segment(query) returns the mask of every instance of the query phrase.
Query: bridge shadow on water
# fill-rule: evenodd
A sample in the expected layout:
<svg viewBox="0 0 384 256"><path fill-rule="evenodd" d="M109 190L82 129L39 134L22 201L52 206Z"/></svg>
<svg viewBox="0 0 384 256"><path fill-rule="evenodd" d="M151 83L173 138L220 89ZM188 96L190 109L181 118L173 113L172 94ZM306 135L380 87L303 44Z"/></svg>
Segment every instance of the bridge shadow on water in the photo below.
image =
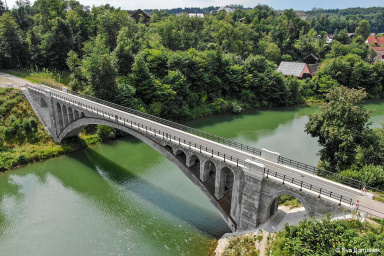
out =
<svg viewBox="0 0 384 256"><path fill-rule="evenodd" d="M200 206L187 201L142 178L129 170L129 167L124 167L109 159L93 149L89 148L82 154L71 154L70 157L78 161L116 184L123 189L148 202L165 212L193 226L202 232L213 237L217 238L221 237L223 233L231 232L229 228L219 215ZM101 168L102 174L99 173Z"/></svg>

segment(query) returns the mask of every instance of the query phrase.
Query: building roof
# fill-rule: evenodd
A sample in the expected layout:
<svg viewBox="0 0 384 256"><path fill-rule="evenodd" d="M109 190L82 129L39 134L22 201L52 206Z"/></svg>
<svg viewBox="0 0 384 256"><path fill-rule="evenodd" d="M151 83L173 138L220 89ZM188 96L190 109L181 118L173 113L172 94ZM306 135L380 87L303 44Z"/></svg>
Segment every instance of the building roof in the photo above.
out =
<svg viewBox="0 0 384 256"><path fill-rule="evenodd" d="M227 6L220 7L217 11L218 12L222 11L220 10L224 10L228 13L229 12L234 12L235 10L231 7L227 5Z"/></svg>
<svg viewBox="0 0 384 256"><path fill-rule="evenodd" d="M303 59L305 63L310 64L315 64L313 63L311 62L315 62L315 63L319 61L319 57L318 57L312 53L310 54Z"/></svg>
<svg viewBox="0 0 384 256"><path fill-rule="evenodd" d="M368 36L367 41L368 45L371 46L373 45L373 47L382 47L380 46L384 45L384 36L380 37L374 36Z"/></svg>
<svg viewBox="0 0 384 256"><path fill-rule="evenodd" d="M293 75L291 76L302 77L304 71L309 71L306 73L310 73L309 70L309 69L306 63L290 62L282 61L279 66L277 70L277 72L279 72L286 76Z"/></svg>
<svg viewBox="0 0 384 256"><path fill-rule="evenodd" d="M195 17L204 18L204 14L202 13L188 13L186 14L190 17Z"/></svg>
<svg viewBox="0 0 384 256"><path fill-rule="evenodd" d="M204 18L204 14L202 13L193 13L179 12L181 13L177 13L176 16L188 15L190 17L195 17Z"/></svg>

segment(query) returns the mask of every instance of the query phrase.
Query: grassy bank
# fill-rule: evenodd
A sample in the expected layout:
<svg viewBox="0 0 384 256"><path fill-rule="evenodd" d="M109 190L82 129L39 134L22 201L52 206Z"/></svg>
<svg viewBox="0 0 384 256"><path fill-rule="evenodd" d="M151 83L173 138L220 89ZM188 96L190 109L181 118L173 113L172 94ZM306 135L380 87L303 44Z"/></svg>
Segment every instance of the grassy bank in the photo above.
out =
<svg viewBox="0 0 384 256"><path fill-rule="evenodd" d="M64 140L62 144L56 144L46 132L27 100L23 96L20 90L9 88L0 88L0 166L0 171L14 168L20 165L32 162L37 161L69 152L98 143L102 140L96 130L89 132L85 131L77 138L72 138Z"/></svg>

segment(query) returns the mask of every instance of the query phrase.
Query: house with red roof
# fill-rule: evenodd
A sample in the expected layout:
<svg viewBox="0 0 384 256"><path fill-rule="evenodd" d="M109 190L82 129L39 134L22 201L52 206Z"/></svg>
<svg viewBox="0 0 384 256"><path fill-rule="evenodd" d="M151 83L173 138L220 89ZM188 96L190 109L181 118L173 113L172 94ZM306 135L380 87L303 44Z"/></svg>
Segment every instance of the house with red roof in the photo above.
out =
<svg viewBox="0 0 384 256"><path fill-rule="evenodd" d="M374 35L372 35L367 38L366 42L369 46L370 49L374 49L377 54L375 58L373 59L384 61L384 36L378 37Z"/></svg>

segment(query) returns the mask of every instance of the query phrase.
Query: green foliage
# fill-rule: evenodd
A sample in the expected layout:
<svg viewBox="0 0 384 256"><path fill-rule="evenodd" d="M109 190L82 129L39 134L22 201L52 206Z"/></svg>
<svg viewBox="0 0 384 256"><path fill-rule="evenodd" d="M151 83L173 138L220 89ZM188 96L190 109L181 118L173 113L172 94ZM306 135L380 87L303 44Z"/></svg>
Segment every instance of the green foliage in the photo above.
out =
<svg viewBox="0 0 384 256"><path fill-rule="evenodd" d="M328 59L322 65L315 77L313 81L318 84L320 92L323 93L329 88L335 87L338 84L343 85L349 88L356 88L360 87L365 88L370 95L378 95L382 90L382 78L376 73L375 66L367 63L362 60L361 57L355 54L348 54L345 56Z"/></svg>
<svg viewBox="0 0 384 256"><path fill-rule="evenodd" d="M44 57L43 60L43 64L39 63L44 67L48 67L57 69L61 70L65 70L67 67L65 62L67 58L68 52L72 49L73 45L73 37L71 29L67 21L57 17L49 22L51 28L48 32L41 35L41 43L40 45L41 53Z"/></svg>
<svg viewBox="0 0 384 256"><path fill-rule="evenodd" d="M27 57L26 48L23 38L18 25L13 18L9 12L4 12L0 17L0 67L4 69L5 68L10 68L21 67L25 65Z"/></svg>
<svg viewBox="0 0 384 256"><path fill-rule="evenodd" d="M237 237L233 237L229 238L229 245L226 247L224 256L225 255L232 256L241 256L239 255L250 256L259 255L259 250L256 249L256 243L262 240L263 237L261 235L257 236L253 234L248 234L250 235L245 235Z"/></svg>
<svg viewBox="0 0 384 256"><path fill-rule="evenodd" d="M356 35L358 36L358 35L362 36L363 39L367 39L370 34L371 30L370 31L370 26L369 21L368 21L364 19L360 21L358 26L355 31Z"/></svg>
<svg viewBox="0 0 384 256"><path fill-rule="evenodd" d="M336 171L344 170L350 167L354 161L356 156L358 147L364 147L364 142L366 139L366 135L369 130L367 122L369 118L370 112L365 110L360 104L362 100L367 96L363 90L349 89L343 86L332 88L326 96L327 103L321 106L321 112L309 115L309 120L306 126L305 131L313 137L317 137L319 143L323 148L319 151L320 159L326 163L327 170Z"/></svg>
<svg viewBox="0 0 384 256"><path fill-rule="evenodd" d="M99 125L97 125L97 131L96 133L100 141L105 142L116 137L115 133L115 129L109 126Z"/></svg>
<svg viewBox="0 0 384 256"><path fill-rule="evenodd" d="M354 166L350 169L340 172L340 176L341 175L355 179L360 181L364 185L382 190L384 189L384 167L379 165L368 164L370 165L365 165L361 167L358 167Z"/></svg>
<svg viewBox="0 0 384 256"><path fill-rule="evenodd" d="M355 32L356 28L358 27L360 22L364 19L368 20L371 26L371 31L376 33L384 31L384 7L371 7L369 8L359 8L337 9L327 9L329 10L313 8L315 9L306 12L307 16L307 19L311 21L312 27L319 31L324 30L329 33L333 33L336 29L339 30L346 28L350 33Z"/></svg>
<svg viewBox="0 0 384 256"><path fill-rule="evenodd" d="M124 11L108 5L87 7L76 1L38 0L32 7L29 2L19 1L10 13L5 13L0 27L4 37L0 44L0 65L7 67L22 67L47 72L60 72L69 68L70 74L68 85L75 90L136 109L158 114L166 118L180 120L229 111L238 112L243 109L300 103L307 100L318 99L329 89L336 86L336 82L351 88L364 87L371 96L379 95L383 91L384 69L378 64L371 65L364 61L370 61L368 48L363 37L367 23L360 18L348 18L337 27L338 31L334 43L326 44L326 31L335 25L321 20L322 28L303 20L291 9L279 16L267 5L259 5L252 9L238 9L232 13L225 12L206 14L204 18L170 15L163 11L154 11L154 16L147 24L137 23ZM314 80L300 80L284 77L275 71L280 60L301 62L310 52L319 55L323 64ZM359 35L351 43L345 27L350 32L357 30ZM220 99L226 99L226 108L214 102ZM365 18L373 25L372 19Z"/></svg>
<svg viewBox="0 0 384 256"><path fill-rule="evenodd" d="M301 207L303 207L303 206L298 199L292 196L288 195L281 195L279 199L279 205L282 205L290 207L290 209Z"/></svg>
<svg viewBox="0 0 384 256"><path fill-rule="evenodd" d="M302 221L296 226L290 226L286 224L285 229L277 233L270 249L274 255L339 255L336 249L351 249L352 251L356 248L383 248L384 244L384 233L382 229L373 226L366 223L362 223L355 219L344 221L340 220L332 221L332 216L328 215L320 220L311 219Z"/></svg>

